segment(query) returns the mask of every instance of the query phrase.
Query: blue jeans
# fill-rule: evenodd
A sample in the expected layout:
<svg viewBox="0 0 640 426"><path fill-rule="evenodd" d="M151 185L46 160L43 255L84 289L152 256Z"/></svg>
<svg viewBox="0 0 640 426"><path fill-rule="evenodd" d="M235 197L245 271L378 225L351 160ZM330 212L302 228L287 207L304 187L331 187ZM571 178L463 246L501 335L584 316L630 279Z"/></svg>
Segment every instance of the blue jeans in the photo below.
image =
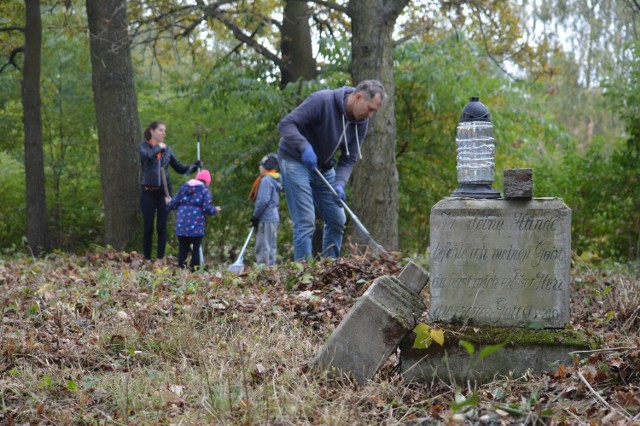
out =
<svg viewBox="0 0 640 426"><path fill-rule="evenodd" d="M293 224L293 238L294 260L305 260L312 257L312 240L315 229L315 207L324 223L323 244L322 256L338 258L340 254L346 220L346 216L343 208L337 204L330 189L326 185L316 174L311 172L300 162L280 157L279 162L288 208ZM335 177L335 171L331 169L323 173L328 182L333 184Z"/></svg>

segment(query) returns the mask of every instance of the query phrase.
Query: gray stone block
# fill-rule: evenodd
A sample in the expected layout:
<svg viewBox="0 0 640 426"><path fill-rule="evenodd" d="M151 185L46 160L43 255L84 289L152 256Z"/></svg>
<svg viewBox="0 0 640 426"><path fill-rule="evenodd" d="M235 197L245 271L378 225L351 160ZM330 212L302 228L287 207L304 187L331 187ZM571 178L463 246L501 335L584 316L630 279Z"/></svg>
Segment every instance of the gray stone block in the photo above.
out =
<svg viewBox="0 0 640 426"><path fill-rule="evenodd" d="M533 374L555 371L560 363L571 365L573 358L571 352L588 350L598 346L596 342L577 332L568 330L533 330L506 328L481 327L475 330L469 327L445 331L445 341L443 346L433 343L426 349L413 348L415 333L410 333L400 344L401 356L400 372L405 379L420 382L430 382L434 380L442 380L448 383L466 383L470 381L485 383L493 381L496 376L508 376L519 377L529 371ZM472 354L462 347L461 340L471 344L474 349ZM488 349L492 353L487 355L482 352ZM499 349L494 345L504 345Z"/></svg>
<svg viewBox="0 0 640 426"><path fill-rule="evenodd" d="M561 328L569 322L571 239L571 211L561 200L547 198L522 201L464 199L449 198L439 201L432 209L430 231L430 321L474 325L540 328Z"/></svg>
<svg viewBox="0 0 640 426"><path fill-rule="evenodd" d="M532 169L527 168L523 169L506 169L503 171L504 191L504 199L529 199L533 197L533 173Z"/></svg>
<svg viewBox="0 0 640 426"><path fill-rule="evenodd" d="M403 285L417 294L419 294L426 285L428 280L428 275L426 271L421 267L413 262L409 262L401 272L398 277L398 279Z"/></svg>
<svg viewBox="0 0 640 426"><path fill-rule="evenodd" d="M411 333L401 343L400 370L405 379L426 382L440 379L451 383L488 382L497 376L521 376L528 370L535 374L556 370L558 363L572 363L571 351L589 349L595 344L576 332L559 329L569 322L571 238L571 211L561 200L548 198L521 200L489 200L448 198L437 203L431 210L430 273L430 321L438 323L459 324L446 326L443 346L433 343L426 349L414 348L415 335Z"/></svg>
<svg viewBox="0 0 640 426"><path fill-rule="evenodd" d="M401 280L388 276L377 278L345 317L309 365L314 369L327 372L331 377L348 377L354 379L359 383L366 383L395 350L401 341L417 324L417 320L426 308L423 300L419 295L427 280L427 273L417 265L410 263L400 275Z"/></svg>

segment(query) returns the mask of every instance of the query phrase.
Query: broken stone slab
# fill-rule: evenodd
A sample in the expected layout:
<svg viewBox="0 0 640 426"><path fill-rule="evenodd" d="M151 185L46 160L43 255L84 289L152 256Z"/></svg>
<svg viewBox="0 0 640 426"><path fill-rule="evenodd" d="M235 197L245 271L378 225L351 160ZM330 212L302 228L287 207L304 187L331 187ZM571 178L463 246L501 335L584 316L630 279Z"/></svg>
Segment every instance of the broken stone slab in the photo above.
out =
<svg viewBox="0 0 640 426"><path fill-rule="evenodd" d="M599 342L588 338L584 334L570 330L539 330L489 327L445 329L444 346L433 343L426 349L413 348L416 333L409 333L400 345L400 372L406 380L421 382L431 382L436 379L449 383L465 383L469 381L480 383L489 383L498 376L520 377L528 371L536 375L557 370L559 364L571 365L575 356L571 352L595 349Z"/></svg>
<svg viewBox="0 0 640 426"><path fill-rule="evenodd" d="M349 378L363 384L372 378L379 368L397 348L402 339L415 327L418 319L426 309L423 299L419 294L429 280L426 271L411 261L403 270L398 277L384 276L377 278L356 303L310 363L311 368L324 372L334 378Z"/></svg>
<svg viewBox="0 0 640 426"><path fill-rule="evenodd" d="M517 169L506 169L503 171L504 193L504 199L528 199L533 198L533 171L529 168L521 168Z"/></svg>

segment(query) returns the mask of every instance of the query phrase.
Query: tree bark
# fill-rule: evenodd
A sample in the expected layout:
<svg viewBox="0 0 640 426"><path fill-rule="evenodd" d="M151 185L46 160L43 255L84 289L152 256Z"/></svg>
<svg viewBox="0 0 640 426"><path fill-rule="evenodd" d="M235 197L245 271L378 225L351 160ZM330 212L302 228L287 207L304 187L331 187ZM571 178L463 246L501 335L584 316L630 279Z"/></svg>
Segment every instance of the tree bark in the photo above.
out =
<svg viewBox="0 0 640 426"><path fill-rule="evenodd" d="M307 3L297 0L286 0L285 3L283 17L283 23L281 33L281 49L283 66L280 67L281 73L281 87L285 87L288 83L295 82L299 80L313 80L317 75L316 64L313 56L309 22L309 11Z"/></svg>
<svg viewBox="0 0 640 426"><path fill-rule="evenodd" d="M348 7L348 13L351 18L352 28L352 62L350 70L354 86L364 79L377 79L383 83L389 97L384 106L369 123L368 134L363 149L363 159L358 162L353 172L352 185L352 207L375 240L386 248L393 250L398 250L398 195L399 181L395 157L396 141L396 127L394 101L393 42L392 33L397 17L410 0L350 0Z"/></svg>
<svg viewBox="0 0 640 426"><path fill-rule="evenodd" d="M92 70L92 82L99 142L99 151L105 222L105 243L122 250L135 234L138 214L139 178L139 150L140 130L128 31L127 8L127 0L86 0L89 27Z"/></svg>
<svg viewBox="0 0 640 426"><path fill-rule="evenodd" d="M26 14L24 63L22 89L25 163L27 215L27 243L34 256L50 250L50 240L48 226L48 216L46 198L44 164L44 154L42 142L42 126L40 89L42 32L41 27L40 0L25 0Z"/></svg>

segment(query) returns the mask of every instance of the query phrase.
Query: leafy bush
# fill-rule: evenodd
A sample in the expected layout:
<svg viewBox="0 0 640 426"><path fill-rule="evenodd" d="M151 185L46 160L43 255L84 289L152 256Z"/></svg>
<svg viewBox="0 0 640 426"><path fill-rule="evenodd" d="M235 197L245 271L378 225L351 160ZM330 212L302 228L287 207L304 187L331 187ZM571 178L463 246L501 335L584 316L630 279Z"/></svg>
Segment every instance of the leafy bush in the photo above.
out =
<svg viewBox="0 0 640 426"><path fill-rule="evenodd" d="M462 110L471 96L477 96L489 109L494 129L496 166L494 188L502 192L502 171L507 168L527 167L533 168L537 186L542 190L537 195L565 197L559 188L550 184L556 174L565 174L559 166L572 140L563 128L544 115L544 98L537 95L539 86L512 82L471 44L456 36L430 44L418 42L406 44L396 49L396 110L398 130L397 164L400 177L400 229L401 245L404 251L423 254L429 244L429 219L431 207L458 187L456 168L456 131Z"/></svg>
<svg viewBox="0 0 640 426"><path fill-rule="evenodd" d="M21 159L16 158L5 151L0 151L0 183L0 215L0 247L4 250L21 245L22 240L26 234L26 203L25 178L24 167Z"/></svg>

